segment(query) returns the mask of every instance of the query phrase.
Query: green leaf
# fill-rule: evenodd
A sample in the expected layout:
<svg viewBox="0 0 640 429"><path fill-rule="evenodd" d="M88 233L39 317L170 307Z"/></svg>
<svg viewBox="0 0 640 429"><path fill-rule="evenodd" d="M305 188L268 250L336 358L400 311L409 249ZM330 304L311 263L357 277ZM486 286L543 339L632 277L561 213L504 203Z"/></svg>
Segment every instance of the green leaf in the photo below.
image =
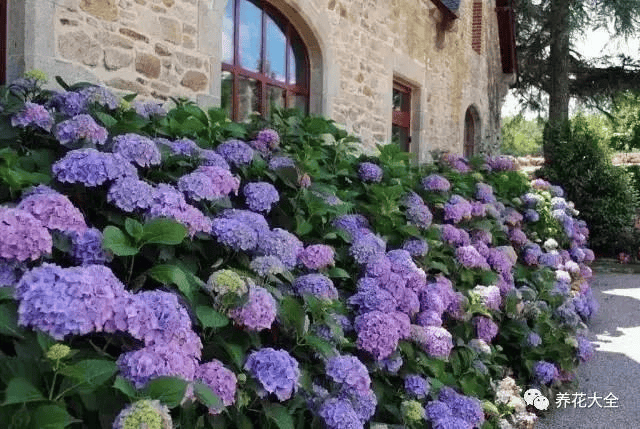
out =
<svg viewBox="0 0 640 429"><path fill-rule="evenodd" d="M101 385L111 378L117 371L117 367L114 361L94 359L87 359L65 367L60 370L60 373L81 382L83 382L93 387L96 387Z"/></svg>
<svg viewBox="0 0 640 429"><path fill-rule="evenodd" d="M284 320L285 324L292 326L300 336L304 334L305 322L305 313L304 309L297 299L288 295L281 300L279 315Z"/></svg>
<svg viewBox="0 0 640 429"><path fill-rule="evenodd" d="M176 377L158 377L148 382L148 383L143 392L147 396L153 399L158 399L169 407L173 408L179 405L183 398L188 384L188 382Z"/></svg>
<svg viewBox="0 0 640 429"><path fill-rule="evenodd" d="M79 420L75 419L68 413L66 409L56 405L43 405L36 409L32 416L32 420L33 428L42 429L62 429L75 422L79 422Z"/></svg>
<svg viewBox="0 0 640 429"><path fill-rule="evenodd" d="M68 91L70 87L69 86L60 76L55 76L55 79L58 84L64 89L67 91Z"/></svg>
<svg viewBox="0 0 640 429"><path fill-rule="evenodd" d="M159 218L161 219L156 219L144 225L141 240L143 244L159 244L176 245L181 243L186 236L188 231L186 227L172 220Z"/></svg>
<svg viewBox="0 0 640 429"><path fill-rule="evenodd" d="M318 352L325 357L331 357L336 355L336 351L333 345L329 342L319 337L312 335L306 335L305 338L306 343Z"/></svg>
<svg viewBox="0 0 640 429"><path fill-rule="evenodd" d="M115 255L122 256L130 256L135 255L139 252L138 248L134 246L130 239L118 228L114 226L107 226L103 232L103 246L104 248L112 251Z"/></svg>
<svg viewBox="0 0 640 429"><path fill-rule="evenodd" d="M297 236L303 236L313 231L313 225L309 222L308 221L303 219L299 219L297 223L296 232Z"/></svg>
<svg viewBox="0 0 640 429"><path fill-rule="evenodd" d="M136 391L132 384L127 380L120 376L117 376L113 385L115 389L119 390L128 397L133 399L137 397Z"/></svg>
<svg viewBox="0 0 640 429"><path fill-rule="evenodd" d="M46 399L39 390L28 381L21 377L16 377L9 381L5 394L5 399L2 405L4 406L12 404L18 404L28 402L46 401Z"/></svg>
<svg viewBox="0 0 640 429"><path fill-rule="evenodd" d="M136 240L138 241L142 238L143 234L143 227L141 223L136 220L131 218L125 218L125 228L128 234Z"/></svg>
<svg viewBox="0 0 640 429"><path fill-rule="evenodd" d="M330 269L329 268L328 273L329 277L336 278L351 278L351 275L345 270L341 268L335 267Z"/></svg>
<svg viewBox="0 0 640 429"><path fill-rule="evenodd" d="M94 114L106 128L110 128L117 124L118 122L114 117L108 114L104 113L105 112L95 111Z"/></svg>
<svg viewBox="0 0 640 429"><path fill-rule="evenodd" d="M196 314L198 318L204 327L215 328L221 328L229 324L229 319L225 316L212 308L207 306L197 306L196 309Z"/></svg>
<svg viewBox="0 0 640 429"><path fill-rule="evenodd" d="M173 265L158 265L151 268L147 273L155 280L164 284L175 284L183 295L191 302L193 302L195 293L197 289L195 282L192 283L189 279L188 275L180 267Z"/></svg>
<svg viewBox="0 0 640 429"><path fill-rule="evenodd" d="M289 410L285 407L279 404L267 403L269 404L264 404L264 408L265 414L269 419L273 420L279 429L294 429L294 424L293 419Z"/></svg>
<svg viewBox="0 0 640 429"><path fill-rule="evenodd" d="M232 343L222 342L222 344L229 356L233 361L237 368L241 369L243 367L245 358L245 353L243 349L240 345L234 344Z"/></svg>
<svg viewBox="0 0 640 429"><path fill-rule="evenodd" d="M22 337L22 328L18 326L17 319L17 307L15 302L8 302L0 305L0 334L9 335L17 337Z"/></svg>
<svg viewBox="0 0 640 429"><path fill-rule="evenodd" d="M125 95L122 97L125 101L130 102L134 100L138 94L136 93L133 93Z"/></svg>
<svg viewBox="0 0 640 429"><path fill-rule="evenodd" d="M222 410L224 407L224 405L219 397L212 391L210 387L200 382L194 383L194 392L198 400L204 405L208 408L212 408L218 410Z"/></svg>

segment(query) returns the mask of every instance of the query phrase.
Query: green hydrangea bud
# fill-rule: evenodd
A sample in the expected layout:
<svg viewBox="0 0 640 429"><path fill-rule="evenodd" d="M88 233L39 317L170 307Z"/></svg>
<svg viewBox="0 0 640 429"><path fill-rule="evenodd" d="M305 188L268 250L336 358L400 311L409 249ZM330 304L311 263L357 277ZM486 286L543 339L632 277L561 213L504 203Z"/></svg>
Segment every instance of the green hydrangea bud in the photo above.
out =
<svg viewBox="0 0 640 429"><path fill-rule="evenodd" d="M173 423L168 408L157 400L142 400L130 405L121 411L119 415L115 418L113 429L173 429Z"/></svg>
<svg viewBox="0 0 640 429"><path fill-rule="evenodd" d="M471 175L471 177L475 180L479 182L483 181L484 179L483 175L479 172L473 172Z"/></svg>
<svg viewBox="0 0 640 429"><path fill-rule="evenodd" d="M68 356L71 351L70 347L66 345L57 343L51 346L46 353L46 357L51 360L55 361L63 359Z"/></svg>
<svg viewBox="0 0 640 429"><path fill-rule="evenodd" d="M122 110L127 110L131 109L131 105L130 102L129 102L123 98L122 97L119 101L119 105L118 107Z"/></svg>
<svg viewBox="0 0 640 429"><path fill-rule="evenodd" d="M410 400L408 401L403 401L401 404L401 408L402 414L405 420L409 422L418 422L425 418L425 413L424 408L421 403L415 400Z"/></svg>
<svg viewBox="0 0 640 429"><path fill-rule="evenodd" d="M31 78L37 80L37 81L46 82L48 81L48 77L46 73L41 70L37 69L33 69L24 73L24 77L27 78Z"/></svg>
<svg viewBox="0 0 640 429"><path fill-rule="evenodd" d="M218 294L234 293L238 295L243 295L248 291L246 283L241 276L234 271L228 269L224 269L215 272L210 276L207 282L207 286L212 290Z"/></svg>

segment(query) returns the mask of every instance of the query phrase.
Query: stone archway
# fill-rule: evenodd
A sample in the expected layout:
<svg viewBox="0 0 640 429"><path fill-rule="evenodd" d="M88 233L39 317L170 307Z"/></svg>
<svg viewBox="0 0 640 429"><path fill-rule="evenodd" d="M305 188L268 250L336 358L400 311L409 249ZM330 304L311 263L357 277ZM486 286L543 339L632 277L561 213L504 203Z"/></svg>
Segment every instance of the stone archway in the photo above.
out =
<svg viewBox="0 0 640 429"><path fill-rule="evenodd" d="M467 108L465 115L463 150L463 155L468 158L478 153L479 145L480 147L481 129L481 123L479 113L475 106L472 105Z"/></svg>

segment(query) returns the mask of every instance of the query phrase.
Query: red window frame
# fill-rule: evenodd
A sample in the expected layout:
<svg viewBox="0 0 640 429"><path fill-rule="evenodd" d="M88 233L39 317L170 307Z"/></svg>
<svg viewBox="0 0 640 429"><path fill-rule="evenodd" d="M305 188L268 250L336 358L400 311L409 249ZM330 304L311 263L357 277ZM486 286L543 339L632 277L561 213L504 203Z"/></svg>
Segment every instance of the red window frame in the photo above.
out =
<svg viewBox="0 0 640 429"><path fill-rule="evenodd" d="M291 47L292 38L296 37L298 40L302 40L295 28L287 18L269 3L263 0L250 0L261 9L262 17L261 29L262 33L260 53L262 71L258 72L248 70L240 66L239 26L240 14L240 0L228 0L234 2L234 14L233 35L234 53L233 64L222 63L222 71L231 73L232 77L231 104L231 120L239 120L239 81L241 77L254 79L258 84L259 111L263 116L267 114L268 104L268 95L267 86L272 86L284 90L285 96L285 107L292 107L292 96L305 96L305 114L309 109L309 58L306 46L303 45L304 64L303 81L290 84L291 72L289 51ZM266 23L268 14L275 17L286 26L286 39L285 82L280 81L272 78L265 73L266 35Z"/></svg>
<svg viewBox="0 0 640 429"><path fill-rule="evenodd" d="M393 93L398 92L404 95L403 102L400 107L400 110L396 110L392 104L392 130L394 126L405 131L405 135L407 136L406 140L398 142L402 149L408 152L410 150L411 136L411 95L412 91L410 87L403 84L397 81L393 81Z"/></svg>

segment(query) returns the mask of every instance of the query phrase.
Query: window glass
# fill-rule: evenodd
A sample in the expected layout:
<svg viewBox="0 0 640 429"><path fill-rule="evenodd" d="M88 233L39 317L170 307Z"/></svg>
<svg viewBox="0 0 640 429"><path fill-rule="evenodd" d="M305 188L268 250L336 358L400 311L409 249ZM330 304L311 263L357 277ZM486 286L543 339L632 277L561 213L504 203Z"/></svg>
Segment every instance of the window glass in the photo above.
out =
<svg viewBox="0 0 640 429"><path fill-rule="evenodd" d="M305 73L306 69L305 58L305 49L303 44L299 37L295 34L291 37L289 53L289 84L305 85Z"/></svg>
<svg viewBox="0 0 640 429"><path fill-rule="evenodd" d="M229 64L232 64L234 60L234 9L235 2L232 0L227 1L227 6L223 22L222 46L223 54L222 61Z"/></svg>
<svg viewBox="0 0 640 429"><path fill-rule="evenodd" d="M222 71L221 90L221 108L225 110L229 118L233 117L232 116L232 109L233 81L233 76L230 72Z"/></svg>
<svg viewBox="0 0 640 429"><path fill-rule="evenodd" d="M303 95L300 95L292 94L290 98L290 103L289 107L292 108L296 108L298 109L305 114L308 114L308 97Z"/></svg>
<svg viewBox="0 0 640 429"><path fill-rule="evenodd" d="M245 69L256 72L260 72L261 66L262 28L262 11L252 2L248 0L240 0L239 21L239 47L240 65Z"/></svg>
<svg viewBox="0 0 640 429"><path fill-rule="evenodd" d="M275 17L267 15L266 20L266 49L264 73L274 79L284 82L286 81L286 27Z"/></svg>
<svg viewBox="0 0 640 429"><path fill-rule="evenodd" d="M410 110L410 93L394 88L393 93L393 109L396 111L401 111L406 112Z"/></svg>
<svg viewBox="0 0 640 429"><path fill-rule="evenodd" d="M267 93L267 104L268 102L267 116L271 112L273 108L281 108L285 107L285 99L286 93L284 89L282 88L272 86L268 86Z"/></svg>
<svg viewBox="0 0 640 429"><path fill-rule="evenodd" d="M256 113L260 113L260 100L258 82L254 79L239 77L238 82L238 116L237 120L241 122L248 120L251 114Z"/></svg>
<svg viewBox="0 0 640 429"><path fill-rule="evenodd" d="M392 142L400 146L401 149L405 151L409 151L409 142L410 144L409 136L409 132L406 128L393 125L392 128Z"/></svg>

